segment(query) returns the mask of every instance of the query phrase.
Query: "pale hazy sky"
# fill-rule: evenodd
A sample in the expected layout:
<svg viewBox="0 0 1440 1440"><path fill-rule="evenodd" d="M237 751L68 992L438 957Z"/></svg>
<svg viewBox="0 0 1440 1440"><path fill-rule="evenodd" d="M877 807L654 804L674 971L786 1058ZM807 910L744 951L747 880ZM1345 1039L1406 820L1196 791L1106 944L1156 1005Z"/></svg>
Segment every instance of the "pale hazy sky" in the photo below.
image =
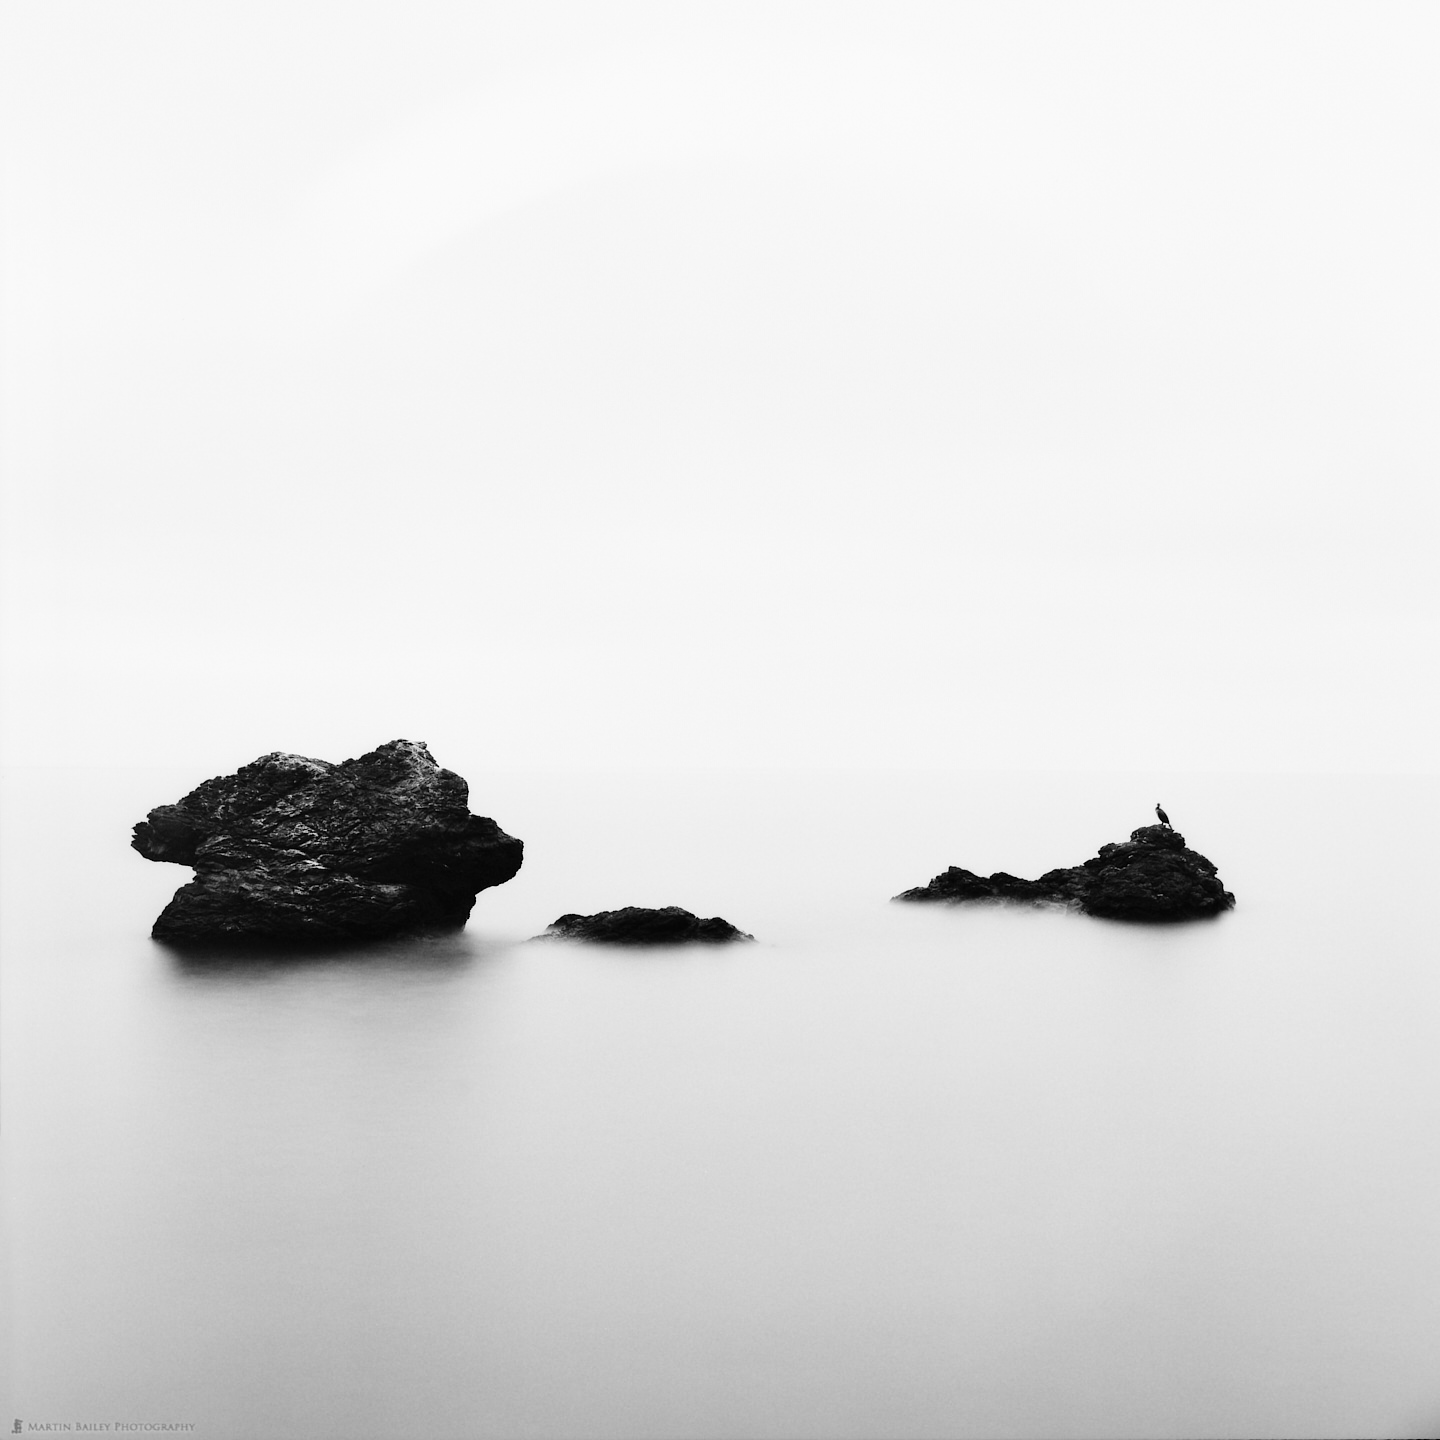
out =
<svg viewBox="0 0 1440 1440"><path fill-rule="evenodd" d="M191 764L210 774L275 748L341 758L398 735L424 739L454 768L662 763L1420 770L1435 769L1440 318L1440 10L1428 5L851 6L11 2L4 9L7 724L12 760Z"/></svg>

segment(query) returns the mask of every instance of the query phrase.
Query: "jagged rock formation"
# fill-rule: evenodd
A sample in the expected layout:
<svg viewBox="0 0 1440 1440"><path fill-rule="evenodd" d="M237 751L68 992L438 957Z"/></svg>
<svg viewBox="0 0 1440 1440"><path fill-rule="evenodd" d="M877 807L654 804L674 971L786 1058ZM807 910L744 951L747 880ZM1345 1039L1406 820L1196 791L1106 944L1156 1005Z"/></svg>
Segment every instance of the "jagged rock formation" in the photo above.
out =
<svg viewBox="0 0 1440 1440"><path fill-rule="evenodd" d="M1222 886L1212 861L1187 848L1184 837L1167 825L1150 825L1133 831L1128 842L1103 845L1098 855L1077 867L1051 870L1032 882L999 871L986 878L954 866L925 885L901 893L895 900L954 902L977 900L1014 900L1064 903L1096 916L1147 921L1175 921L1207 917L1234 906L1236 898Z"/></svg>
<svg viewBox="0 0 1440 1440"><path fill-rule="evenodd" d="M523 845L491 820L468 813L468 784L459 776L438 766L423 743L396 739L361 757L336 764L281 752L271 752L231 775L208 780L175 804L157 807L134 829L133 848L148 859L194 866L196 878L179 890L153 925L154 937L174 941L254 940L335 941L464 926L478 891L509 881L522 865Z"/></svg>
<svg viewBox="0 0 1440 1440"><path fill-rule="evenodd" d="M735 941L753 941L753 936L746 934L719 917L703 919L679 907L670 906L657 909L630 907L590 915L568 914L561 916L537 939L554 938L572 939L628 945L670 945L686 943L721 943Z"/></svg>

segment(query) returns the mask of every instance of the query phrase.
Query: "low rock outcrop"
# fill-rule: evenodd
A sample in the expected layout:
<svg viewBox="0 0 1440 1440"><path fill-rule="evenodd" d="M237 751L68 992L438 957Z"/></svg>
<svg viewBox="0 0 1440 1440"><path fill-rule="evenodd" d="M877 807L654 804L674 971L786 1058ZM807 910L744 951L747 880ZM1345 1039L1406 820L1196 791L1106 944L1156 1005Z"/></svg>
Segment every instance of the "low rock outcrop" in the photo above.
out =
<svg viewBox="0 0 1440 1440"><path fill-rule="evenodd" d="M924 885L901 893L895 900L945 902L1000 900L1062 903L1101 917L1158 922L1177 921L1208 917L1235 906L1235 897L1223 887L1211 860L1187 848L1183 835L1166 825L1150 825L1133 831L1128 842L1104 845L1096 856L1077 867L1052 870L1031 882L1000 871L986 878L954 866Z"/></svg>
<svg viewBox="0 0 1440 1440"><path fill-rule="evenodd" d="M719 916L703 919L679 907L670 906L656 909L629 907L589 915L567 914L553 922L539 939L558 938L626 945L671 945L689 943L723 943L735 941L753 941L753 936L745 934Z"/></svg>
<svg viewBox="0 0 1440 1440"><path fill-rule="evenodd" d="M333 763L280 752L269 753L231 775L208 780L175 804L160 806L134 827L133 848L148 859L194 866L196 878L179 890L156 921L152 934L167 941L338 941L464 926L479 891L512 879L521 866L524 846L490 819L470 814L466 781L435 763L424 743L396 739L356 759Z"/></svg>

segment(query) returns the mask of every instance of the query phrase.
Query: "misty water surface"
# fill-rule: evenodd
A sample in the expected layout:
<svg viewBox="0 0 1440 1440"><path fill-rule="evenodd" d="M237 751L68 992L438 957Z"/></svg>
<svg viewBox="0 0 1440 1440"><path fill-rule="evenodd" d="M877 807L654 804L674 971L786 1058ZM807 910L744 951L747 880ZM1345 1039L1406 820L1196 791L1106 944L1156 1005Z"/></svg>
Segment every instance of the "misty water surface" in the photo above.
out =
<svg viewBox="0 0 1440 1440"><path fill-rule="evenodd" d="M472 775L472 805L528 842L517 880L481 897L467 933L293 963L181 959L148 940L148 923L188 871L146 863L126 848L129 824L203 775L72 771L19 773L10 787L5 1006L12 1414L40 1420L190 1420L202 1436L761 1437L1433 1434L1440 1419L1440 982L1433 891L1435 790L1396 781L1101 777ZM1156 798L1240 899L1215 923L1153 930L1044 910L896 907L886 898L951 863L1030 874L1080 860L1149 819ZM627 904L681 904L755 932L755 946L638 954L523 942L558 914Z"/></svg>

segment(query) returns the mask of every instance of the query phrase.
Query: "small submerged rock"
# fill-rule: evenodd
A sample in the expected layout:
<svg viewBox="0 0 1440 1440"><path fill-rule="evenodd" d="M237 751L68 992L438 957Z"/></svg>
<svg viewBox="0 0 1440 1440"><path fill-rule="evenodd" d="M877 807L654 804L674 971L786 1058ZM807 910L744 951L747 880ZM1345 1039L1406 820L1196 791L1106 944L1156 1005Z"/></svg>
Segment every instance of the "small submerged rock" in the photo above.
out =
<svg viewBox="0 0 1440 1440"><path fill-rule="evenodd" d="M158 807L134 827L133 848L148 859L194 866L196 878L179 890L156 921L151 934L170 941L242 941L333 942L464 926L479 891L512 879L522 864L523 843L468 809L468 786L460 776L439 767L423 743L396 739L360 757L337 764L281 752L271 752L231 775L210 779L175 804Z"/></svg>
<svg viewBox="0 0 1440 1440"><path fill-rule="evenodd" d="M922 886L901 893L895 900L950 903L979 900L1005 900L1063 903L1100 917L1162 922L1204 918L1235 906L1235 897L1223 887L1213 862L1187 847L1184 837L1166 823L1133 830L1128 842L1104 845L1096 856L1077 867L1053 870L1030 882L1000 871L986 878L954 866Z"/></svg>
<svg viewBox="0 0 1440 1440"><path fill-rule="evenodd" d="M754 937L741 931L720 917L702 919L677 906L659 908L628 907L589 915L564 914L536 939L559 938L627 945L669 945L689 943L722 943L738 941L753 941Z"/></svg>

